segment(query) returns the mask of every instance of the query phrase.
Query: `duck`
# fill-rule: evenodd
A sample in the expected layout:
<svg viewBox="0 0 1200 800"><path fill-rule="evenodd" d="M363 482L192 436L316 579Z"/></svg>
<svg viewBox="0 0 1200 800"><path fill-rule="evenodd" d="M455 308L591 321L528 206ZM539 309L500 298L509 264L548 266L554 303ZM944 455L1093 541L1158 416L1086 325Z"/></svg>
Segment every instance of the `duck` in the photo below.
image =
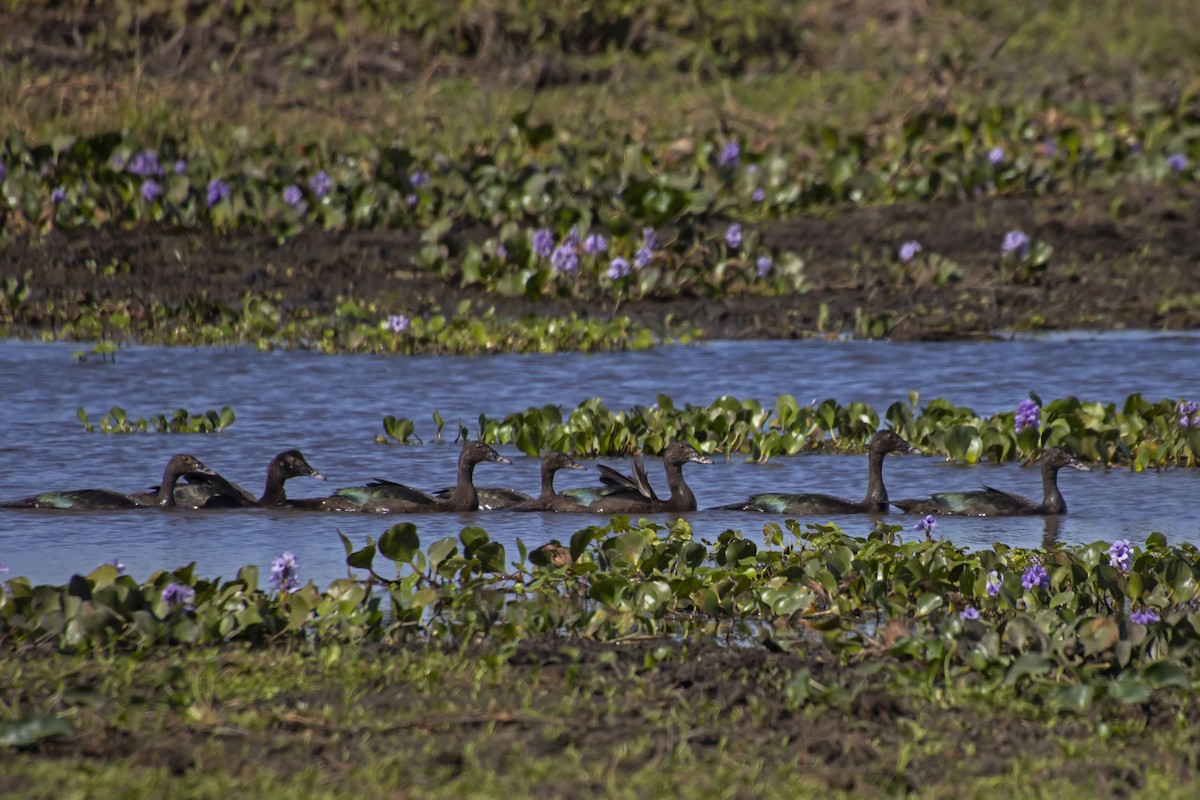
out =
<svg viewBox="0 0 1200 800"><path fill-rule="evenodd" d="M571 497L556 492L553 484L555 475L560 469L586 470L586 466L579 463L560 451L552 450L543 455L541 462L541 492L537 498L532 498L506 506L508 510L520 512L543 511L563 512L586 511L586 505ZM480 489L481 507L483 507L488 490Z"/></svg>
<svg viewBox="0 0 1200 800"><path fill-rule="evenodd" d="M288 503L285 490L285 482L294 477L308 477L318 480L325 480L324 476L316 471L297 448L278 453L268 464L264 493L258 499L245 489L215 473L209 476L197 477L187 476L187 484L176 486L175 501L177 505L193 508L213 509L218 508L286 507Z"/></svg>
<svg viewBox="0 0 1200 800"><path fill-rule="evenodd" d="M892 430L879 430L872 436L868 451L868 487L865 497L859 502L832 495L813 493L788 494L782 493L763 493L754 495L744 501L719 507L717 510L752 511L802 515L821 514L853 514L864 513L879 514L888 512L888 497L882 474L883 459L888 453L921 453Z"/></svg>
<svg viewBox="0 0 1200 800"><path fill-rule="evenodd" d="M633 477L627 476L603 465L599 467L602 482L607 485L600 490L600 496L587 505L587 510L596 513L611 514L675 512L688 512L697 510L696 498L683 477L682 466L687 463L712 464L712 460L702 454L691 444L679 440L669 443L661 454L670 495L666 500L658 498L649 482L641 458L633 461Z"/></svg>
<svg viewBox="0 0 1200 800"><path fill-rule="evenodd" d="M469 441L464 444L458 460L458 470L456 488L449 498L433 497L433 502L423 502L418 494L415 498L408 495L412 488L397 484L401 489L396 496L374 496L361 506L361 511L381 513L414 513L469 512L480 510L479 494L473 482L474 470L477 464L488 462L511 464L510 460L500 455L491 446L479 441Z"/></svg>
<svg viewBox="0 0 1200 800"><path fill-rule="evenodd" d="M126 494L106 489L90 489L46 492L17 500L1 503L0 507L15 508L108 510L147 507L175 507L174 491L178 480L182 477L201 477L215 475L212 471L193 456L188 454L176 454L169 459L159 486L149 491Z"/></svg>
<svg viewBox="0 0 1200 800"><path fill-rule="evenodd" d="M1057 485L1058 471L1064 467L1087 472L1091 469L1062 448L1053 447L1046 450L1041 459L1043 498L1040 503L1028 498L984 485L982 490L933 494L928 498L895 501L891 503L906 513L926 515L930 514L984 516L1060 515L1067 513L1067 505Z"/></svg>
<svg viewBox="0 0 1200 800"><path fill-rule="evenodd" d="M550 541L534 549L529 555L529 559L535 566L550 569L557 569L573 564L573 558L568 548L562 545L560 541L552 538Z"/></svg>

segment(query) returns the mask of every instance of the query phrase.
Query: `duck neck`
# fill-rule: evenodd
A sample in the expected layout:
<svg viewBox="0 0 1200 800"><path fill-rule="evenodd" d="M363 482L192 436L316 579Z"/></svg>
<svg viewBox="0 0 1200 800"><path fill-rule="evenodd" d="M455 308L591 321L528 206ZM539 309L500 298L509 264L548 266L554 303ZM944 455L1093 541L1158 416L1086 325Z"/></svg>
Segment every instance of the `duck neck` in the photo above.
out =
<svg viewBox="0 0 1200 800"><path fill-rule="evenodd" d="M463 459L459 464L458 473L455 491L446 504L455 511L477 511L479 506L477 491L473 483L473 472L476 464Z"/></svg>
<svg viewBox="0 0 1200 800"><path fill-rule="evenodd" d="M684 479L682 472L682 464L671 462L665 462L665 468L667 483L671 495L664 505L668 506L671 511L695 511L697 504L694 494Z"/></svg>
<svg viewBox="0 0 1200 800"><path fill-rule="evenodd" d="M544 463L541 467L541 492L539 498L541 500L551 500L555 495L554 480L556 469Z"/></svg>
<svg viewBox="0 0 1200 800"><path fill-rule="evenodd" d="M888 495L884 483L882 473L882 466L885 454L873 448L869 450L868 481L867 492L861 504L864 510L871 512L886 512L888 505Z"/></svg>
<svg viewBox="0 0 1200 800"><path fill-rule="evenodd" d="M1066 512L1066 504L1057 485L1057 476L1059 469L1043 463L1042 469L1043 497L1042 510L1048 514L1061 514Z"/></svg>
<svg viewBox="0 0 1200 800"><path fill-rule="evenodd" d="M283 506L286 502L285 483L288 477L280 464L273 462L269 465L263 494L258 502L258 506L269 507Z"/></svg>
<svg viewBox="0 0 1200 800"><path fill-rule="evenodd" d="M174 491L175 485L182 474L182 470L177 467L173 462L169 462L166 468L161 482L155 494L155 506L169 508L175 507Z"/></svg>

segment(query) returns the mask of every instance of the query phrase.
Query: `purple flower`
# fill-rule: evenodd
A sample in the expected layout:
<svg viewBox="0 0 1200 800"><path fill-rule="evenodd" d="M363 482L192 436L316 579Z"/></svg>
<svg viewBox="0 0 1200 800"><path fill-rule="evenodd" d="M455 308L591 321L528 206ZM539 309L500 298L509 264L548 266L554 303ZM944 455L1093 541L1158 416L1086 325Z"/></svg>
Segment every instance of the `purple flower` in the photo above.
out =
<svg viewBox="0 0 1200 800"><path fill-rule="evenodd" d="M298 211L303 211L305 206L302 191L298 186L292 184L283 189L282 196L284 202Z"/></svg>
<svg viewBox="0 0 1200 800"><path fill-rule="evenodd" d="M291 551L285 551L272 562L270 582L282 593L288 593L296 591L300 585L298 577L299 567L295 554Z"/></svg>
<svg viewBox="0 0 1200 800"><path fill-rule="evenodd" d="M643 246L637 250L635 254L634 263L639 269L647 266L652 262L654 255L653 250L647 246Z"/></svg>
<svg viewBox="0 0 1200 800"><path fill-rule="evenodd" d="M1035 588L1049 589L1050 585L1050 580L1046 569L1041 565L1035 564L1027 569L1024 573L1022 579L1022 585L1023 589L1028 590Z"/></svg>
<svg viewBox="0 0 1200 800"><path fill-rule="evenodd" d="M607 240L602 233L590 233L584 242L583 248L586 253L591 254L599 254L607 252L609 245Z"/></svg>
<svg viewBox="0 0 1200 800"><path fill-rule="evenodd" d="M208 183L207 190L207 204L210 209L218 203L228 198L230 194L230 188L228 184L222 180L218 179L213 179Z"/></svg>
<svg viewBox="0 0 1200 800"><path fill-rule="evenodd" d="M1056 143L1052 140L1048 139L1043 142L1043 151L1046 157L1053 157L1056 155L1057 149Z"/></svg>
<svg viewBox="0 0 1200 800"><path fill-rule="evenodd" d="M501 243L496 246L494 253L497 260L503 261L507 259L508 255L506 247Z"/></svg>
<svg viewBox="0 0 1200 800"><path fill-rule="evenodd" d="M7 173L7 169L6 165L2 162L0 162L0 183L3 183L6 179Z"/></svg>
<svg viewBox="0 0 1200 800"><path fill-rule="evenodd" d="M578 249L581 244L581 235L575 227L573 226L564 239L562 244L572 249Z"/></svg>
<svg viewBox="0 0 1200 800"><path fill-rule="evenodd" d="M737 223L733 223L727 229L724 236L725 241L728 247L732 249L737 249L741 247L743 238L741 225Z"/></svg>
<svg viewBox="0 0 1200 800"><path fill-rule="evenodd" d="M540 258L548 258L552 253L554 246L554 238L552 233L548 229L542 228L535 231L532 238L532 246L534 254Z"/></svg>
<svg viewBox="0 0 1200 800"><path fill-rule="evenodd" d="M913 239L902 244L898 251L898 257L901 263L908 263L920 253L923 249L921 244Z"/></svg>
<svg viewBox="0 0 1200 800"><path fill-rule="evenodd" d="M128 167L128 171L137 176L145 178L162 175L162 171L155 152L150 150L146 150L135 155L130 161Z"/></svg>
<svg viewBox="0 0 1200 800"><path fill-rule="evenodd" d="M1109 565L1121 572L1128 572L1130 568L1130 563L1133 552L1132 547L1128 539L1121 539L1114 542L1110 547L1108 551L1109 561Z"/></svg>
<svg viewBox="0 0 1200 800"><path fill-rule="evenodd" d="M928 536L937 525L937 519L932 515L927 515L913 526L913 529L923 531Z"/></svg>
<svg viewBox="0 0 1200 800"><path fill-rule="evenodd" d="M648 226L642 228L642 239L644 247L652 251L658 248L660 244L658 235L654 228Z"/></svg>
<svg viewBox="0 0 1200 800"><path fill-rule="evenodd" d="M1181 427L1187 428L1200 426L1200 414L1198 414L1198 404L1195 402L1189 402L1185 401L1178 404L1179 423Z"/></svg>
<svg viewBox="0 0 1200 800"><path fill-rule="evenodd" d="M988 152L988 161L993 166L1000 166L1005 162L1006 154L1004 148L1001 146L995 146Z"/></svg>
<svg viewBox="0 0 1200 800"><path fill-rule="evenodd" d="M194 610L195 591L190 587L177 583L173 582L164 589L161 596L162 601L166 603L173 608L182 606L186 610Z"/></svg>
<svg viewBox="0 0 1200 800"><path fill-rule="evenodd" d="M568 273L573 273L579 268L579 256L575 248L565 242L555 248L551 255L551 262L553 267L556 271Z"/></svg>
<svg viewBox="0 0 1200 800"><path fill-rule="evenodd" d="M979 620L981 615L977 609L973 607L965 607L960 613L960 617L965 620Z"/></svg>
<svg viewBox="0 0 1200 800"><path fill-rule="evenodd" d="M140 191L141 195L146 202L152 202L158 199L162 194L162 189L160 184L152 178L147 178L143 183Z"/></svg>
<svg viewBox="0 0 1200 800"><path fill-rule="evenodd" d="M187 166L185 160L177 160L174 165L174 170L175 174L180 175L185 174Z"/></svg>
<svg viewBox="0 0 1200 800"><path fill-rule="evenodd" d="M410 321L407 316L401 314L399 315L389 315L383 326L385 330L389 330L395 334L399 334L405 332L409 327Z"/></svg>
<svg viewBox="0 0 1200 800"><path fill-rule="evenodd" d="M6 565L0 564L0 574L5 574L9 573L10 569Z"/></svg>
<svg viewBox="0 0 1200 800"><path fill-rule="evenodd" d="M770 257L762 256L757 259L756 266L757 276L761 278L765 277L771 270L773 265L773 261Z"/></svg>
<svg viewBox="0 0 1200 800"><path fill-rule="evenodd" d="M1176 153L1167 157L1166 162L1167 166L1174 172L1179 173L1184 171L1188 167L1189 163L1187 156L1181 153Z"/></svg>
<svg viewBox="0 0 1200 800"><path fill-rule="evenodd" d="M1003 582L997 570L994 570L989 573L986 585L986 592L990 597L994 597L998 596L1001 590Z"/></svg>
<svg viewBox="0 0 1200 800"><path fill-rule="evenodd" d="M1020 402L1015 413L1014 427L1016 432L1020 432L1026 428L1032 428L1037 429L1040 423L1039 420L1040 408L1031 398Z"/></svg>
<svg viewBox="0 0 1200 800"><path fill-rule="evenodd" d="M1001 247L1002 256L1007 256L1014 255L1018 258L1026 258L1030 249L1030 239L1026 234L1018 230L1012 230L1005 234Z"/></svg>
<svg viewBox="0 0 1200 800"><path fill-rule="evenodd" d="M419 203L419 198L417 194L413 193L406 196L406 201L409 206L415 206Z"/></svg>
<svg viewBox="0 0 1200 800"><path fill-rule="evenodd" d="M758 186L752 193L750 198L752 202L759 203L765 200L766 195L764 189Z"/></svg>
<svg viewBox="0 0 1200 800"><path fill-rule="evenodd" d="M324 198L329 192L333 183L325 171L320 171L309 179L309 185L311 190L318 199Z"/></svg>
<svg viewBox="0 0 1200 800"><path fill-rule="evenodd" d="M1144 609L1130 613L1129 618L1130 622L1135 624L1146 625L1161 621L1160 615L1155 611L1151 609Z"/></svg>
<svg viewBox="0 0 1200 800"><path fill-rule="evenodd" d="M125 165L125 162L122 156L118 154L114 154L110 159L109 164L110 168L115 171L119 171L123 169Z"/></svg>
<svg viewBox="0 0 1200 800"><path fill-rule="evenodd" d="M606 274L609 279L616 280L627 277L631 271L630 263L624 258L617 257L612 260Z"/></svg>
<svg viewBox="0 0 1200 800"><path fill-rule="evenodd" d="M736 141L729 141L723 148L718 158L718 165L723 168L734 168L738 166L740 162L741 147Z"/></svg>
<svg viewBox="0 0 1200 800"><path fill-rule="evenodd" d="M119 574L124 574L125 570L125 564L119 559L114 559L104 563L114 566Z"/></svg>
<svg viewBox="0 0 1200 800"><path fill-rule="evenodd" d="M429 172L425 171L417 171L410 176L410 183L414 189L430 182L431 178Z"/></svg>
<svg viewBox="0 0 1200 800"><path fill-rule="evenodd" d="M51 191L50 198L53 204L57 204L62 202L66 197L66 191L61 187L56 187Z"/></svg>

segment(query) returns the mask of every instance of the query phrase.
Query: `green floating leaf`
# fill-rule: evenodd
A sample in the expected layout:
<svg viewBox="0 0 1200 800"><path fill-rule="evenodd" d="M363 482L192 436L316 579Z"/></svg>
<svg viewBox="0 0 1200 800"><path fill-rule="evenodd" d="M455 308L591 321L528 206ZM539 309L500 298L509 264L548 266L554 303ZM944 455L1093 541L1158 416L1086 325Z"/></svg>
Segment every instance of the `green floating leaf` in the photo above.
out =
<svg viewBox="0 0 1200 800"><path fill-rule="evenodd" d="M1014 683L1024 676L1035 676L1047 673L1051 667L1049 660L1041 655L1034 653L1027 653L1016 659L1011 666L1005 678L1005 683Z"/></svg>
<svg viewBox="0 0 1200 800"><path fill-rule="evenodd" d="M400 563L410 562L415 554L420 548L420 541L416 525L406 522L396 524L387 530L380 538L378 544L379 552L385 557Z"/></svg>

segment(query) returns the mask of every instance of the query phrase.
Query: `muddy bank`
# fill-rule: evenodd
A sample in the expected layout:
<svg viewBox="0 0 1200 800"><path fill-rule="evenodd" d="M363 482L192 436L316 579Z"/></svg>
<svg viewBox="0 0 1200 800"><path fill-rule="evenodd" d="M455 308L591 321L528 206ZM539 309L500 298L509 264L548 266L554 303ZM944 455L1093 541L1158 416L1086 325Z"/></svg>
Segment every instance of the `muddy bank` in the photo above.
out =
<svg viewBox="0 0 1200 800"><path fill-rule="evenodd" d="M246 295L272 298L286 308L329 313L340 296L371 301L384 313L424 314L437 307L450 311L464 298L505 315L579 313L587 317L625 314L650 327L698 328L708 338L787 338L818 334L885 335L902 340L974 337L1004 330L1115 329L1192 329L1200 325L1200 228L1195 224L1196 186L1146 186L1111 193L1093 192L1042 198L986 197L968 202L837 208L827 216L775 221L764 226L767 244L802 254L806 262L807 291L788 296L674 297L627 303L591 303L557 298L534 301L504 297L415 270L411 260L419 244L419 231L310 231L282 243L265 234L221 235L151 228L55 231L42 238L10 238L0 259L0 277L26 281L29 295L3 311L11 325L36 328L53 324L44 303L52 300L58 315L110 300L178 307L212 302L237 308ZM1055 249L1044 272L1019 276L999 263L999 245L1006 231L1018 229ZM953 266L940 278L928 261L900 265L894 249L910 239ZM482 236L478 230L451 235L451 244Z"/></svg>

